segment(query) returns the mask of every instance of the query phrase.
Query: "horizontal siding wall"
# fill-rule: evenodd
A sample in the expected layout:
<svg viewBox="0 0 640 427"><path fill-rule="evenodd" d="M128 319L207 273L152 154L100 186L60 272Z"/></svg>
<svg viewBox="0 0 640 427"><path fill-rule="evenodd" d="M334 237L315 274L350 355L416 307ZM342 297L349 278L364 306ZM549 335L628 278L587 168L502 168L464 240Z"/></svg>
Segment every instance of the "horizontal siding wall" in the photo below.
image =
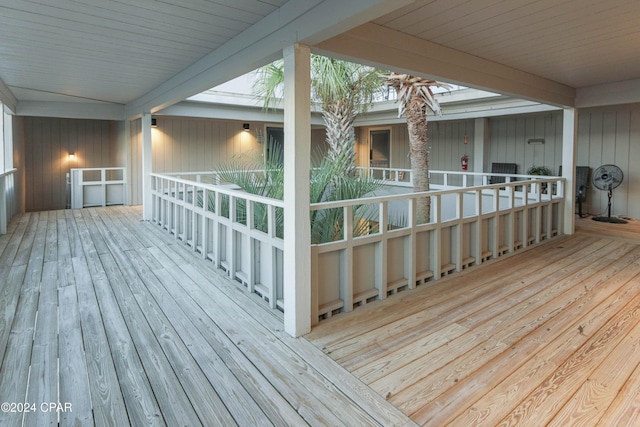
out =
<svg viewBox="0 0 640 427"><path fill-rule="evenodd" d="M26 191L26 211L34 211L64 209L67 205L66 182L66 174L73 168L123 166L111 164L111 145L115 143L116 137L113 133L110 122L103 120L87 120L34 117L24 117ZM68 159L70 151L75 153L75 159Z"/></svg>
<svg viewBox="0 0 640 427"><path fill-rule="evenodd" d="M612 215L619 215L636 219L640 219L640 146L640 105L633 106L601 109L591 109L580 111L578 126L578 138L577 165L590 167L592 173L600 166L606 164L614 164L621 168L624 174L624 179L621 185L613 190L612 209ZM597 216L607 216L607 205L608 201L607 192L598 190L590 185L587 196L586 211Z"/></svg>

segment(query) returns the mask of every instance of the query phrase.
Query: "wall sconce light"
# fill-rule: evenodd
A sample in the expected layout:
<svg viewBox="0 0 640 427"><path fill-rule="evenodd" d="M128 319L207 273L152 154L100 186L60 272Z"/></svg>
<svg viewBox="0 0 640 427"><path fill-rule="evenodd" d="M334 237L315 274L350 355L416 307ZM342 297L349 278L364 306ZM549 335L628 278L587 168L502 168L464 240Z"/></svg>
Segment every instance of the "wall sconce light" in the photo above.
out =
<svg viewBox="0 0 640 427"><path fill-rule="evenodd" d="M243 123L243 130L248 132L250 129L250 124L248 123Z"/></svg>
<svg viewBox="0 0 640 427"><path fill-rule="evenodd" d="M68 153L68 157L70 160L74 160L75 158L75 154L74 152L70 152Z"/></svg>
<svg viewBox="0 0 640 427"><path fill-rule="evenodd" d="M151 127L157 127L157 120L156 118L152 118L151 121Z"/></svg>
<svg viewBox="0 0 640 427"><path fill-rule="evenodd" d="M545 143L545 142L544 138L532 138L527 141L528 144L540 145Z"/></svg>

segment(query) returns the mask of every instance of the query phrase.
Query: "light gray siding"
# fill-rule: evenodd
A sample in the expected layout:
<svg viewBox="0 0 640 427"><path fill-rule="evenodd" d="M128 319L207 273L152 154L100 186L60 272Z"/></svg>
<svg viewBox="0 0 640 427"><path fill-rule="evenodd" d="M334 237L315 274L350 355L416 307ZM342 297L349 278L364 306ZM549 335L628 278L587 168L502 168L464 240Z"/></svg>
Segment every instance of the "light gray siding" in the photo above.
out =
<svg viewBox="0 0 640 427"><path fill-rule="evenodd" d="M586 110L579 112L577 164L591 167L592 172L602 164L614 164L621 168L624 174L624 179L621 185L613 191L612 215L619 215L626 216L636 219L640 218L640 148L640 106L634 105L624 107ZM588 212L598 215L606 215L607 207L607 193L591 187L587 197Z"/></svg>
<svg viewBox="0 0 640 427"><path fill-rule="evenodd" d="M553 174L557 174L562 161L562 115L559 111L550 113L522 116L512 116L492 118L489 121L489 137L490 141L485 170L490 171L492 162L513 163L518 164L518 173L525 174L531 166L546 166ZM544 139L544 144L528 144L529 139Z"/></svg>
<svg viewBox="0 0 640 427"><path fill-rule="evenodd" d="M71 168L100 167L121 166L111 164L111 145L116 141L109 121L48 118L40 117L24 117L24 125L26 188L25 207L27 211L35 211L65 208L67 203L66 186L66 175ZM69 159L69 152L75 153L75 159Z"/></svg>

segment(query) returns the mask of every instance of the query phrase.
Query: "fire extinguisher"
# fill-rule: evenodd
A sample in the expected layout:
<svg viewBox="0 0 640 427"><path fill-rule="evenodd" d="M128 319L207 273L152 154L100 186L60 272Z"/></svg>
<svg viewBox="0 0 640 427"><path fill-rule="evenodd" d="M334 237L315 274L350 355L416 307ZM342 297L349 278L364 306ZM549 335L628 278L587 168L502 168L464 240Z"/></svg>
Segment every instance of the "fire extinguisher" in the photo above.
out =
<svg viewBox="0 0 640 427"><path fill-rule="evenodd" d="M461 157L461 168L464 172L465 171L468 169L468 157L466 154Z"/></svg>

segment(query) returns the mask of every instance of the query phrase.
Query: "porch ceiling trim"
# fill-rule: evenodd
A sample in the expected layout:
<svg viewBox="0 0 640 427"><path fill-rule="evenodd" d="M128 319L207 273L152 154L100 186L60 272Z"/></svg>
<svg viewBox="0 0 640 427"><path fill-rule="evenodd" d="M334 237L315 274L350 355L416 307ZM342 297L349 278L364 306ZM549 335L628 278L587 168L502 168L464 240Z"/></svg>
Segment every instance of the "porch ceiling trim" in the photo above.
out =
<svg viewBox="0 0 640 427"><path fill-rule="evenodd" d="M313 46L315 52L343 59L361 62L377 67L420 75L435 79L491 91L526 99L561 106L574 106L576 94L575 88L497 63L372 23L367 23Z"/></svg>

